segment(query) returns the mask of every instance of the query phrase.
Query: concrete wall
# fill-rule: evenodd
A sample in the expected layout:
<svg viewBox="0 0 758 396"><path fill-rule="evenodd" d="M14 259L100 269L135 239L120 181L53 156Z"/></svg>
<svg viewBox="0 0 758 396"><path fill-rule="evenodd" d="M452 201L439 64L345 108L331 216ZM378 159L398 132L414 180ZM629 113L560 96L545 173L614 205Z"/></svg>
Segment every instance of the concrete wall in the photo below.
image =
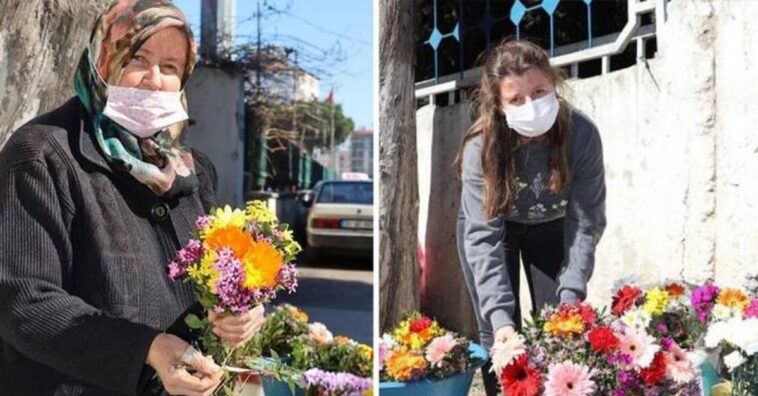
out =
<svg viewBox="0 0 758 396"><path fill-rule="evenodd" d="M198 67L188 81L187 92L191 124L184 138L187 144L207 154L215 165L218 175L217 201L219 205L227 204L238 207L243 206L244 124L244 96L242 74L207 67Z"/></svg>
<svg viewBox="0 0 758 396"><path fill-rule="evenodd" d="M758 207L758 141L755 137L755 127L758 123L758 103L755 99L755 82L758 75L758 44L751 22L758 18L758 2L725 2L686 1L668 3L669 18L658 36L658 55L647 63L593 78L571 81L565 94L575 106L587 113L597 124L603 140L606 170L608 227L596 254L596 270L590 284L590 300L597 303L607 302L616 279L636 275L644 281L683 279L699 282L711 277L726 284L742 285L746 274L758 272ZM464 104L444 107L424 107L417 112L420 188L420 213L419 236L427 253L427 269L437 277L450 276L450 281L464 287L457 274L457 260L454 251L452 219L457 211L459 186L449 178L446 163L454 159L458 145L448 140L459 140L468 124ZM446 306L466 305L440 297L440 301L427 301L433 312L444 311ZM459 294L449 283L443 290L454 296ZM471 325L467 316L461 316L459 321L463 327ZM435 257L435 252L444 251L444 257ZM528 299L522 292L522 302L528 304Z"/></svg>

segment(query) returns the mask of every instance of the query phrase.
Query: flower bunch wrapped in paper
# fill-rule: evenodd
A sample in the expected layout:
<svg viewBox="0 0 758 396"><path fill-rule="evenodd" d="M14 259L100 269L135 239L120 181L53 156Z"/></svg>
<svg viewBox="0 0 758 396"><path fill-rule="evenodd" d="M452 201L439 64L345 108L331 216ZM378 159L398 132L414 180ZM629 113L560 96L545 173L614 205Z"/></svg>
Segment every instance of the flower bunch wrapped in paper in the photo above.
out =
<svg viewBox="0 0 758 396"><path fill-rule="evenodd" d="M709 283L693 291L693 301L698 311L698 316L701 321L707 323L707 331L704 339L705 347L718 356L726 369L724 376L732 379L732 394L737 396L758 395L758 299L755 295L751 298L745 290L737 288L720 288L713 284Z"/></svg>
<svg viewBox="0 0 758 396"><path fill-rule="evenodd" d="M478 359L471 356L469 349L469 341L443 328L434 320L417 312L412 312L406 315L406 319L396 326L391 332L384 334L379 344L380 377L382 381L408 382L427 378L432 379L439 379L465 372L474 364L478 363Z"/></svg>
<svg viewBox="0 0 758 396"><path fill-rule="evenodd" d="M282 224L262 201L250 201L244 210L227 207L212 210L210 214L196 219L196 233L168 265L170 279L192 283L196 298L206 310L212 310L219 314L238 314L247 312L257 305L271 302L280 291L294 292L297 286L297 271L292 262L301 249L286 224ZM185 320L190 327L202 330L203 334L200 338L202 349L224 364L235 363L244 358L242 354L243 348L239 348L234 356L211 331L209 320L190 315Z"/></svg>
<svg viewBox="0 0 758 396"><path fill-rule="evenodd" d="M587 396L592 395L700 395L699 383L686 349L691 340L677 328L671 332L663 329L663 325L679 315L677 303L664 297L669 306L661 307L662 299L657 290L647 292L629 287L619 290L624 301L610 314L599 312L588 304L578 303L545 308L524 330L522 334L511 338L505 343L496 343L492 350L493 368L498 375L504 392L509 395ZM662 336L664 332L678 337Z"/></svg>

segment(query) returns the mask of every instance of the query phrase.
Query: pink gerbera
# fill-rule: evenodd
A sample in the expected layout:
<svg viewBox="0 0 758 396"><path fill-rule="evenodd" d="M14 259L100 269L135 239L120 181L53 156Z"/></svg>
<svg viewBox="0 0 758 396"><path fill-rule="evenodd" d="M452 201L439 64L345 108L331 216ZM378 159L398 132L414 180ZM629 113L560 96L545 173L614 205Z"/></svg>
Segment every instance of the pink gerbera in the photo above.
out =
<svg viewBox="0 0 758 396"><path fill-rule="evenodd" d="M597 385L592 379L593 374L587 366L581 365L568 361L562 363L551 365L548 372L547 381L545 384L545 396L587 396L593 394L597 389Z"/></svg>
<svg viewBox="0 0 758 396"><path fill-rule="evenodd" d="M677 345L673 343L665 354L667 371L666 376L678 384L684 384L690 382L694 379L694 370L692 362L689 359L685 351L683 350Z"/></svg>
<svg viewBox="0 0 758 396"><path fill-rule="evenodd" d="M433 339L427 348L426 355L426 359L430 362L433 367L439 365L445 357L457 344L457 342L452 334L447 334Z"/></svg>
<svg viewBox="0 0 758 396"><path fill-rule="evenodd" d="M634 365L639 368L644 368L650 365L656 353L660 350L660 346L655 344L655 339L643 331L638 333L628 327L625 331L618 335L619 341L619 351L623 354L627 355L631 357Z"/></svg>

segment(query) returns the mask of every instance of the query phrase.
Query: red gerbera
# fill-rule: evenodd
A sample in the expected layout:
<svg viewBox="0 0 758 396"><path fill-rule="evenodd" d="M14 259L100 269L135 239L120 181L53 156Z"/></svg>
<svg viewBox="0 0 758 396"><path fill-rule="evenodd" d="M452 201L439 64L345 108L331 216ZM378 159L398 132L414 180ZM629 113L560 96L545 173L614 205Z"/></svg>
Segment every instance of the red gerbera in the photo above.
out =
<svg viewBox="0 0 758 396"><path fill-rule="evenodd" d="M523 354L506 366L500 374L500 381L505 394L511 396L535 396L539 394L541 387L541 373L538 369L531 367L528 363L526 354Z"/></svg>
<svg viewBox="0 0 758 396"><path fill-rule="evenodd" d="M609 353L617 349L619 345L619 339L614 334L612 330L606 327L599 327L589 331L588 338L589 342L593 350L603 353Z"/></svg>
<svg viewBox="0 0 758 396"><path fill-rule="evenodd" d="M672 283L665 286L665 290L669 293L669 297L672 298L677 298L682 296L685 292L685 288L681 285L677 283Z"/></svg>
<svg viewBox="0 0 758 396"><path fill-rule="evenodd" d="M617 316L620 316L635 305L637 299L642 295L642 291L638 288L627 285L624 285L613 298L612 313Z"/></svg>
<svg viewBox="0 0 758 396"><path fill-rule="evenodd" d="M423 316L415 320L410 323L410 330L415 333L421 332L422 331L428 328L432 325L432 321L429 317Z"/></svg>
<svg viewBox="0 0 758 396"><path fill-rule="evenodd" d="M579 312L586 327L588 328L593 327L597 319L597 314L593 308L588 304L577 304L578 308L579 308Z"/></svg>
<svg viewBox="0 0 758 396"><path fill-rule="evenodd" d="M653 360L649 367L640 370L640 376L643 380L645 384L649 386L653 386L659 383L664 377L667 371L665 353L663 352L657 352Z"/></svg>

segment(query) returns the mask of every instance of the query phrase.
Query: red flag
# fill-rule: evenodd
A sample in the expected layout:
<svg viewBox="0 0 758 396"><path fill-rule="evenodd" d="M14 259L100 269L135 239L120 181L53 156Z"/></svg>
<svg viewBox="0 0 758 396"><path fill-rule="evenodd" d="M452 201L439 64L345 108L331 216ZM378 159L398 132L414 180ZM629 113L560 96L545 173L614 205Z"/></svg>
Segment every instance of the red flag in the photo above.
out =
<svg viewBox="0 0 758 396"><path fill-rule="evenodd" d="M333 89L331 89L327 98L326 100L331 106L333 103Z"/></svg>

